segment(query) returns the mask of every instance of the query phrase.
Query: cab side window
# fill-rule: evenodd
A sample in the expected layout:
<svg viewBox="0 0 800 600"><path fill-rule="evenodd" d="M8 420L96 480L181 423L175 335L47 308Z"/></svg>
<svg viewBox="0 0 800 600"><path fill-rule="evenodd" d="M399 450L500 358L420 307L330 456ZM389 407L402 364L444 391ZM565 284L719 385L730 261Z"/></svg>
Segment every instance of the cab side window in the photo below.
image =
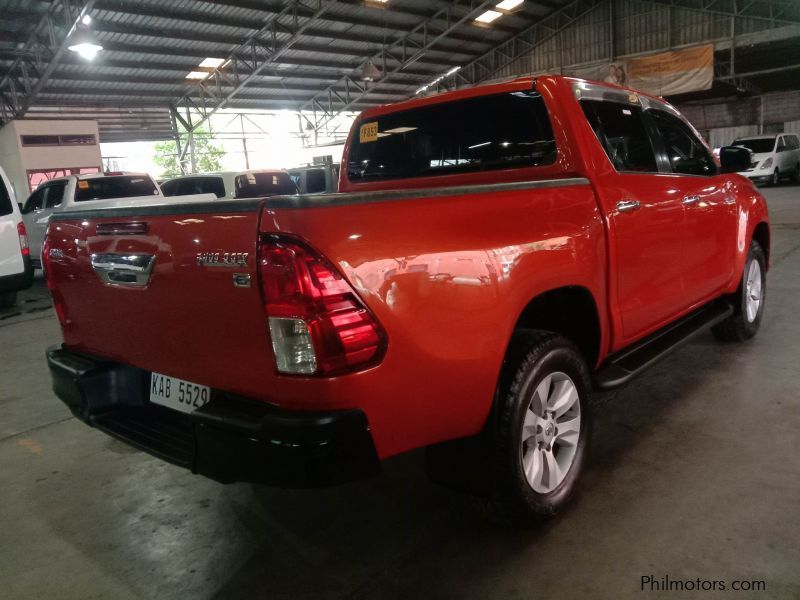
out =
<svg viewBox="0 0 800 600"><path fill-rule="evenodd" d="M607 155L617 171L649 172L654 173L658 172L655 154L651 141L644 124L642 110L639 106L617 103L611 101L583 100L581 105L585 115Z"/></svg>
<svg viewBox="0 0 800 600"><path fill-rule="evenodd" d="M717 174L716 165L706 148L687 125L681 119L676 116L660 110L649 110L649 114L652 118L661 137L672 171L679 174L707 176Z"/></svg>
<svg viewBox="0 0 800 600"><path fill-rule="evenodd" d="M35 191L28 199L25 204L22 211L23 214L27 214L36 210L40 210L44 207L44 202L45 190L41 188Z"/></svg>
<svg viewBox="0 0 800 600"><path fill-rule="evenodd" d="M66 182L61 182L48 185L44 189L45 191L44 208L53 208L58 206L62 203L66 186Z"/></svg>
<svg viewBox="0 0 800 600"><path fill-rule="evenodd" d="M785 140L787 139L783 136L782 136L778 138L776 152L783 152L789 150L789 148Z"/></svg>

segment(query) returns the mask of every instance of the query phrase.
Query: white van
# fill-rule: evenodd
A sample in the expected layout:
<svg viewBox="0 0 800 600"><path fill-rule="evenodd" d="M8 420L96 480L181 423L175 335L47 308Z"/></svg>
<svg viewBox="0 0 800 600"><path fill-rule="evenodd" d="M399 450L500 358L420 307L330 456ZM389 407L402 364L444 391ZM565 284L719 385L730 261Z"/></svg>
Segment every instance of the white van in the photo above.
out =
<svg viewBox="0 0 800 600"><path fill-rule="evenodd" d="M755 182L766 183L773 185L778 185L781 179L788 178L795 182L800 182L800 141L796 134L786 133L742 137L734 141L732 145L745 147L753 152L753 162L750 169L739 173Z"/></svg>
<svg viewBox="0 0 800 600"><path fill-rule="evenodd" d="M0 168L0 307L7 307L15 304L18 291L30 287L33 279L33 270L31 266L29 245L25 226L22 219L13 189L1 166Z"/></svg>

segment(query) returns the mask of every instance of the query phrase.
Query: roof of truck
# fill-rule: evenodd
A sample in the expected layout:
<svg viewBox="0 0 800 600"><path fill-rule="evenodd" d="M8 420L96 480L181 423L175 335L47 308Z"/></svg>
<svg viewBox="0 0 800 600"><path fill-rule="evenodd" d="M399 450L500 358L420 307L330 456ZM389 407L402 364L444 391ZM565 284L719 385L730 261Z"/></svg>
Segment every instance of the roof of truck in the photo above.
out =
<svg viewBox="0 0 800 600"><path fill-rule="evenodd" d="M398 111L444 102L496 93L527 90L531 88L535 81L542 79L561 80L573 83L584 83L617 89L668 104L664 98L635 89L610 83L561 75L544 74L537 76L523 76L500 82L491 83L428 96L418 97L399 102L367 109L362 112L361 117L364 120Z"/></svg>

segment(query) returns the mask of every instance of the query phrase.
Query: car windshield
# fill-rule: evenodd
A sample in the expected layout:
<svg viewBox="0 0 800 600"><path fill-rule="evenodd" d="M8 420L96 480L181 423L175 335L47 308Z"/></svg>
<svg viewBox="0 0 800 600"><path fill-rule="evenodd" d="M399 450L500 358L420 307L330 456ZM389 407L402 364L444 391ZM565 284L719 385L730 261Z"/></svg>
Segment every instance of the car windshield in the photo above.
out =
<svg viewBox="0 0 800 600"><path fill-rule="evenodd" d="M149 177L141 175L110 176L78 180L75 195L75 202L122 198L140 196L152 196L160 194L158 189Z"/></svg>
<svg viewBox="0 0 800 600"><path fill-rule="evenodd" d="M284 172L264 172L260 173L247 173L237 176L235 180L236 198L256 198L277 195L294 194L298 194L298 189L288 173Z"/></svg>
<svg viewBox="0 0 800 600"><path fill-rule="evenodd" d="M772 152L775 146L775 138L763 138L759 139L751 139L737 140L732 144L735 146L741 146L749 149L754 153L765 153Z"/></svg>

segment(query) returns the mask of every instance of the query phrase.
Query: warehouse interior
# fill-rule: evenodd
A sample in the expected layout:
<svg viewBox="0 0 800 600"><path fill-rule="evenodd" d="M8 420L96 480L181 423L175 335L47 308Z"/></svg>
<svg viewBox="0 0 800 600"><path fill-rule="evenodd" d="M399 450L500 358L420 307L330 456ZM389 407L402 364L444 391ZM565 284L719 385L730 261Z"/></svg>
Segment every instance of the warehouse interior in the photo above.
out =
<svg viewBox="0 0 800 600"><path fill-rule="evenodd" d="M800 165L797 172L754 188L767 201L771 230L766 314L759 335L743 345L722 345L701 334L620 390L592 396L594 419L590 459L575 497L565 511L531 530L496 524L475 510L471 497L429 481L424 448L390 457L378 477L322 489L283 489L242 482L223 485L176 467L81 423L54 394L44 351L63 340L57 311L41 268L0 314L0 598L543 598L633 598L669 589L668 580L740 582L740 598L799 598L800 388L796 367L800 358ZM528 76L563 75L645 89L675 106L715 151L748 136L800 134L800 1L785 0L0 0L0 165L23 212L39 186L61 177L145 172L161 187L171 178L214 172L287 171L300 191L335 193L348 135L362 110ZM702 54L702 66L675 87L641 75L643 64L681 64ZM307 169L327 169L321 188L304 188ZM701 597L702 588L688 588L681 597Z"/></svg>

